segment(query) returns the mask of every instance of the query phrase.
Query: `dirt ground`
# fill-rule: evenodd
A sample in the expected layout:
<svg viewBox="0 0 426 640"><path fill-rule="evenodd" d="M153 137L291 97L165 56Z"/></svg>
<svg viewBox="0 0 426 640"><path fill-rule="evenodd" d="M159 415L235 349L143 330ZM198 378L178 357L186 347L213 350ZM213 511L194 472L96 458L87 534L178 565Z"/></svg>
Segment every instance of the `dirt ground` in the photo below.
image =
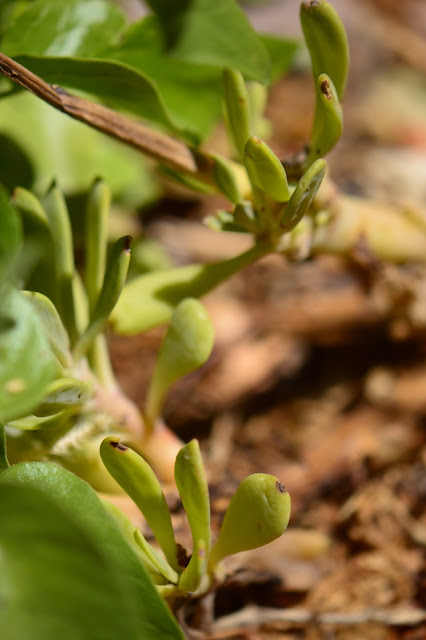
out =
<svg viewBox="0 0 426 640"><path fill-rule="evenodd" d="M421 307L426 278L425 264L383 265L373 275L354 258L344 260L327 256L292 265L277 255L260 261L207 296L204 300L216 328L216 344L210 362L176 386L166 404L165 420L184 439L199 437L208 470L215 530L238 481L250 473L265 472L277 475L293 497L290 528L278 541L260 550L237 555L229 567L229 577L213 597L187 606L184 614L194 638L217 640L396 640L422 640L426 638L426 453L425 430L426 390L426 321L407 323L405 308L414 280ZM349 31L352 57L351 75L344 103L345 125L343 140L329 158L331 176L341 190L426 213L426 3L422 0L336 1ZM214 234L201 224L202 217L216 209L215 199L182 202L170 194L145 221L146 233L160 240L178 263L219 259L244 249L245 240L233 234ZM295 70L272 90L268 113L275 130L269 144L284 158L306 143L314 104L309 73ZM140 405L163 331L156 330L135 339L111 337L115 368L126 391ZM174 490L168 490L178 535L185 542L187 534ZM380 305L380 298L390 281L398 291L391 311ZM267 4L264 11L280 11L287 4L296 13L298 1ZM220 132L210 143L220 148Z"/></svg>

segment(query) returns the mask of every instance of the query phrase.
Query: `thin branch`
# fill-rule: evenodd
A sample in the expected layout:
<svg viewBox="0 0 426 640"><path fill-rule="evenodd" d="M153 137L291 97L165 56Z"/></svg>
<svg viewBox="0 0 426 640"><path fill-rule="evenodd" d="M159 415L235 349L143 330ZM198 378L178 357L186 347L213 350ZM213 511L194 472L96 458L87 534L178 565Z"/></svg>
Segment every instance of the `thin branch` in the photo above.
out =
<svg viewBox="0 0 426 640"><path fill-rule="evenodd" d="M51 85L29 70L4 54L0 52L0 73L60 111L133 147L160 162L179 170L193 175L200 179L210 183L213 162L208 155L198 150L190 148L180 141L142 125L109 108L72 94L57 85Z"/></svg>
<svg viewBox="0 0 426 640"><path fill-rule="evenodd" d="M331 612L317 613L303 609L278 609L258 607L253 604L237 612L223 617L216 621L214 628L216 632L257 625L268 623L286 623L298 625L305 625L314 623L318 625L351 626L369 623L375 623L387 626L416 626L426 621L426 610L410 608L389 610L373 609L356 612Z"/></svg>

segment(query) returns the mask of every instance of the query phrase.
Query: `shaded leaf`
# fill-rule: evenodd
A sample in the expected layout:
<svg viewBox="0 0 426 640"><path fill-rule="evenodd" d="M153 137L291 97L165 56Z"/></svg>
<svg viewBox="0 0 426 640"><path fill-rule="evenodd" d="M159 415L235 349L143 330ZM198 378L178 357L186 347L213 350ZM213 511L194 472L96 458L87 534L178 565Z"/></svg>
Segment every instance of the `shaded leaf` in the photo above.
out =
<svg viewBox="0 0 426 640"><path fill-rule="evenodd" d="M33 624L30 631L10 637L46 640L59 638L98 638L115 640L119 638L145 640L183 640L183 636L165 604L157 594L142 565L130 548L93 489L71 473L51 463L33 463L17 464L1 474L0 485L1 505L13 504L6 519L2 513L0 544L6 551L5 569L1 573L8 576L5 591L10 601L5 609L0 608L0 622L3 634L7 622L12 630L21 630L20 625ZM12 584L16 595L13 601L11 591ZM27 554L22 554L23 548L32 550ZM49 621L51 632L45 626Z"/></svg>
<svg viewBox="0 0 426 640"><path fill-rule="evenodd" d="M175 0L149 0L149 4L159 17L165 34L170 55L182 61L221 67L231 67L242 72L247 77L265 83L270 79L271 63L266 49L260 39L251 26L247 17L234 0L197 0L176 2Z"/></svg>
<svg viewBox="0 0 426 640"><path fill-rule="evenodd" d="M27 414L36 406L42 397L48 384L56 375L58 371L58 362L51 352L39 318L34 312L32 305L28 302L20 292L12 289L2 290L1 296L0 355L0 420L8 421Z"/></svg>

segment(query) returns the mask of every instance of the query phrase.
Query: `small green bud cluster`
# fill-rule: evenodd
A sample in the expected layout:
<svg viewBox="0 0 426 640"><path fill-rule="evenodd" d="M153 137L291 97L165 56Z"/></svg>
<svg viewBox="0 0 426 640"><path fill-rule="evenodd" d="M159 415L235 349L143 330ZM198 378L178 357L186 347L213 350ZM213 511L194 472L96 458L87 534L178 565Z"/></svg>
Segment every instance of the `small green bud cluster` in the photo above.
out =
<svg viewBox="0 0 426 640"><path fill-rule="evenodd" d="M313 200L325 175L326 163L321 158L334 147L342 133L342 111L340 103L345 88L349 60L348 45L345 30L336 12L326 0L302 2L300 15L305 38L311 58L316 92L316 105L310 145L302 160L292 168L292 175L299 177L298 181L289 184L283 164L269 146L256 135L255 126L256 119L249 96L249 91L240 72L230 69L225 70L223 75L225 118L229 138L237 160L244 166L250 185L250 193L247 198L238 185L230 165L214 157L215 167L213 177L219 190L234 204L233 211L219 211L216 217L207 219L207 223L214 229L242 232L253 234L259 242L265 242L277 250L288 245L281 236L292 231L309 211Z"/></svg>

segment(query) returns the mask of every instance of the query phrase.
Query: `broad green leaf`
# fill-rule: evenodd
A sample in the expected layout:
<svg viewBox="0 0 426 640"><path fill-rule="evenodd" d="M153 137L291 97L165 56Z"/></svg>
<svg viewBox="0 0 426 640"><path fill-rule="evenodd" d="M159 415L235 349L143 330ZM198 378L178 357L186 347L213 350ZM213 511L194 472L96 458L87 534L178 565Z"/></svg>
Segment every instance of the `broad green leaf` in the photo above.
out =
<svg viewBox="0 0 426 640"><path fill-rule="evenodd" d="M21 222L15 208L11 205L9 197L4 189L0 187L0 287L3 280L9 276L14 263L21 247ZM0 306L0 314L3 312Z"/></svg>
<svg viewBox="0 0 426 640"><path fill-rule="evenodd" d="M271 82L274 83L288 71L293 61L294 57L300 46L300 41L288 38L284 38L267 34L261 34L260 38L267 50L271 60L272 67Z"/></svg>
<svg viewBox="0 0 426 640"><path fill-rule="evenodd" d="M87 535L83 527L77 525L69 514L65 513L40 492L30 487L0 486L0 498L2 509L0 539L0 591L2 595L2 603L0 607L0 623L3 637L9 640L27 639L38 640L51 640L55 638L88 640L94 638L125 638L129 640L136 640L141 637L138 633L134 617L129 614L126 599L127 594L118 580L108 558Z"/></svg>
<svg viewBox="0 0 426 640"><path fill-rule="evenodd" d="M154 16L149 16L130 26L119 46L102 51L102 57L125 64L150 78L155 85L176 127L184 131L192 132L194 142L210 133L213 125L221 116L221 70L216 67L207 66L199 63L193 64L171 58L164 53L163 37L158 19Z"/></svg>
<svg viewBox="0 0 426 640"><path fill-rule="evenodd" d="M126 23L124 14L117 6L104 0L46 0L36 0L28 5L26 9L18 13L14 20L9 22L7 31L2 42L3 49L9 56L14 57L23 53L36 56L77 56L86 57L93 56L105 45L118 38Z"/></svg>
<svg viewBox="0 0 426 640"><path fill-rule="evenodd" d="M51 352L39 318L34 312L32 305L27 301L21 293L13 289L4 289L1 293L0 322L0 420L8 421L27 414L36 406L41 399L49 383L56 375L58 371L58 362Z"/></svg>
<svg viewBox="0 0 426 640"><path fill-rule="evenodd" d="M0 134L9 136L25 153L33 168L34 180L32 187L37 193L44 193L55 178L66 194L82 193L88 190L96 177L100 174L107 181L115 198L119 197L133 205L137 205L153 198L158 190L150 172L148 173L144 160L140 153L71 118L47 105L27 92L16 95L0 101Z"/></svg>
<svg viewBox="0 0 426 640"><path fill-rule="evenodd" d="M247 77L266 84L270 80L271 64L267 51L260 39L251 26L246 16L234 0L197 0L177 2L173 0L149 0L148 3L158 16L161 21L170 55L182 61L219 67L231 67L242 72Z"/></svg>
<svg viewBox="0 0 426 640"><path fill-rule="evenodd" d="M110 320L114 330L119 333L128 335L144 331L169 321L175 308L183 298L194 297L200 297L240 270L258 259L269 251L269 247L259 243L246 252L231 259L202 265L196 264L161 270L136 277L128 284L124 288L121 296L111 315Z"/></svg>
<svg viewBox="0 0 426 640"><path fill-rule="evenodd" d="M14 570L26 571L19 582L10 583L19 588L20 599L13 604L23 623L35 622L38 610L43 614L42 619L54 621L54 632L47 636L45 626L37 635L29 633L13 636L13 640L28 638L38 640L86 638L156 640L183 640L183 636L165 604L157 594L142 565L123 538L116 524L107 512L93 489L71 473L51 463L32 463L17 464L1 474L0 485L2 510L6 504L6 494L17 507L8 511L7 525L2 511L2 525L0 535L0 546L10 530L7 540L12 565L8 572L9 580L13 579L10 572L20 575ZM11 605L3 612L0 606L0 617L7 615L11 623L19 624L11 614ZM24 505L17 494L31 491L31 498ZM12 543L12 532L16 539L16 547ZM97 560L96 571L92 565Z"/></svg>
<svg viewBox="0 0 426 640"><path fill-rule="evenodd" d="M16 60L50 83L86 92L94 96L112 108L125 110L132 114L149 120L165 127L171 131L190 138L196 137L196 131L191 131L191 123L187 121L188 131L182 129L178 120L179 114L170 111L159 89L151 79L144 73L124 63L103 59L88 59L72 57L51 57L19 55ZM180 114L180 119L185 119L185 114Z"/></svg>

